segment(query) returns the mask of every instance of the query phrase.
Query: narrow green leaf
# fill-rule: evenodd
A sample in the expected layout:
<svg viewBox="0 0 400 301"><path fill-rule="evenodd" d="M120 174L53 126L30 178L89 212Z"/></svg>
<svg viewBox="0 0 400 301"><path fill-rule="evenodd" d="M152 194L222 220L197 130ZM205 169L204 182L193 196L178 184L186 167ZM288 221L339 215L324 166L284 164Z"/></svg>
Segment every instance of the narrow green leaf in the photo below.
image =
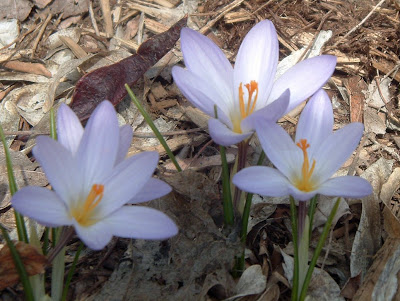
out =
<svg viewBox="0 0 400 301"><path fill-rule="evenodd" d="M339 206L341 199L342 198L338 197L334 206L331 212L323 229L323 231L317 245L308 269L301 292L299 299L300 301L305 300L308 288L309 285L312 277L312 274L317 262L317 260L321 252L326 240L333 221L334 217L335 216Z"/></svg>
<svg viewBox="0 0 400 301"><path fill-rule="evenodd" d="M298 243L298 239L297 218L297 212L294 198L290 195L290 204L292 233L294 252L294 266L293 279L292 292L291 299L292 301L296 301L298 296L299 284L299 264Z"/></svg>
<svg viewBox="0 0 400 301"><path fill-rule="evenodd" d="M13 195L18 191L17 186L14 174L13 169L10 152L9 151L5 138L2 126L0 124L0 138L1 138L4 149L8 176L9 187L11 195ZM16 223L17 231L19 240L28 243L28 237L26 227L24 221L23 216L14 210L14 214Z"/></svg>
<svg viewBox="0 0 400 301"><path fill-rule="evenodd" d="M153 121L146 111L140 103L130 88L126 83L125 87L130 97L150 127L165 150L178 171L181 172L182 170L177 161L171 150L163 137L155 125Z"/></svg>
<svg viewBox="0 0 400 301"><path fill-rule="evenodd" d="M67 296L70 283L75 271L76 265L78 261L80 254L83 248L84 244L81 242L75 255L74 260L70 269L67 276L66 282L64 288L62 297L62 301L66 301Z"/></svg>

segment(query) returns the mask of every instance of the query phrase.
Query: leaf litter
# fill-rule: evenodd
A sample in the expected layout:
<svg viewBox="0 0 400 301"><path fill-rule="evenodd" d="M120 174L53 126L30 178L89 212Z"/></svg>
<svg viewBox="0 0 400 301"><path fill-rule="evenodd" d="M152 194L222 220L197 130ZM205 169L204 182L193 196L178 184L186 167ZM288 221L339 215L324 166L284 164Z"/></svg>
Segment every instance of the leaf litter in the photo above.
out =
<svg viewBox="0 0 400 301"><path fill-rule="evenodd" d="M373 184L374 194L366 199L343 202L336 225L329 237L318 263L319 282L312 280L309 297L322 296L328 300L342 300L338 292L353 300L377 299L395 299L400 296L397 283L400 230L399 159L399 75L398 1L386 1L374 10L375 2L369 0L358 6L357 1L292 2L228 1L184 1L174 0L136 3L110 2L111 11L104 12L95 1L35 1L6 1L0 9L0 16L19 19L19 33L10 40L16 48L0 49L0 60L4 67L0 72L0 86L4 93L0 105L0 121L5 130L15 163L18 186L29 184L46 186L47 182L36 163L32 163L30 151L36 135L49 133L49 109L63 102L72 103L85 119L98 101L106 97L117 104L120 124L129 124L137 131L143 133L146 126L129 99L124 99L125 91L112 85L96 98L86 91L79 105L79 82L109 66L121 66L122 61L146 50L146 41L169 28L188 12L188 26L206 33L220 45L233 63L239 45L247 31L259 20L270 18L278 30L280 42L280 59L297 60L317 52L337 55L338 61L337 70L326 88L334 102L335 126L339 128L351 121L364 122L366 135L359 149L340 172L361 175ZM254 197L246 249L247 269L241 279L233 279L230 273L234 257L241 249L234 233L229 235L222 226L219 156L218 149L210 140L206 131L208 118L189 105L173 83L170 74L171 67L183 59L178 46L173 47L180 34L177 27L169 44L161 44L162 51L141 67L138 74L128 74L135 93L154 119L167 126L161 131L168 132L168 142L186 169L183 174L176 174L158 143L149 143L146 147L140 135L131 142L130 154L143 150L158 150L162 157L157 175L174 187L174 194L148 204L165 211L180 225L181 233L167 242L117 241L102 252L84 252L78 263L78 271L72 282L71 299L114 300L198 299L203 300L233 298L251 300L286 300L290 293L290 274L283 269L291 259L291 236L287 199ZM0 183L2 199L0 219L9 229L13 230L6 177L3 171ZM316 215L311 248L315 245L331 204L330 200L321 200ZM279 120L283 127L293 134L300 109ZM248 156L248 161L253 162L259 150L256 141ZM74 241L67 249L68 259L74 255L78 244ZM112 20L114 33L106 29L104 19ZM231 163L236 150L230 147L228 153ZM65 43L56 35L71 38L72 42ZM76 48L85 51L80 59ZM242 284L252 282L253 287Z"/></svg>

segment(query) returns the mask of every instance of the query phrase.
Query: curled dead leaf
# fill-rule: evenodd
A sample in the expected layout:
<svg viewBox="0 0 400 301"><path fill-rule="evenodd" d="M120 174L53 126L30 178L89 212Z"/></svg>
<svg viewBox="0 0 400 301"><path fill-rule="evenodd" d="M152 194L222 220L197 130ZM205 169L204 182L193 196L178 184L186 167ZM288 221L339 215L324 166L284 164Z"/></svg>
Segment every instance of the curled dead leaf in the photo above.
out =
<svg viewBox="0 0 400 301"><path fill-rule="evenodd" d="M27 244L23 242L17 242L15 246L24 264L26 270L29 276L32 276L44 272L44 268L47 263L47 258L39 252L37 248L31 245ZM14 262L9 248L6 244L0 251L0 290L6 288L15 284L19 282L19 276L14 264Z"/></svg>

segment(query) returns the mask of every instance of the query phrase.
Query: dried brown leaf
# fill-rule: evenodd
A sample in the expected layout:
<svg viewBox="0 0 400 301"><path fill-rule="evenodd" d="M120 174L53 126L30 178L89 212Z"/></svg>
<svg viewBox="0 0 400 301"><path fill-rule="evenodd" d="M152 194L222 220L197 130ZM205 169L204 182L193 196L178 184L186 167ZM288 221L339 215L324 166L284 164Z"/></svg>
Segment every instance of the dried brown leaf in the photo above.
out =
<svg viewBox="0 0 400 301"><path fill-rule="evenodd" d="M36 247L30 245L23 242L17 242L15 245L27 272L29 276L32 276L44 272L44 268L47 263L47 258L38 251ZM4 289L15 284L19 282L19 276L14 264L9 247L6 244L0 251L0 290Z"/></svg>

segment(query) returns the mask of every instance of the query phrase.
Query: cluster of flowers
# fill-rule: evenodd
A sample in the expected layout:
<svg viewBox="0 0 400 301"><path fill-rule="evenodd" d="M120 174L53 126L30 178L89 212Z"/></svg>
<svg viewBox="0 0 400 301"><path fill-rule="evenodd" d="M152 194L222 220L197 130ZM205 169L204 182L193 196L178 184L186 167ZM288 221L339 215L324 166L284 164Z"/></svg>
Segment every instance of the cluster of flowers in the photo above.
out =
<svg viewBox="0 0 400 301"><path fill-rule="evenodd" d="M233 68L221 50L208 38L190 29L183 29L181 35L181 46L185 62L186 68L174 67L172 73L176 83L184 95L197 107L212 117L209 121L210 135L216 143L226 146L238 143L249 138L255 131L267 156L277 169L266 167L255 167L245 168L234 176L233 183L242 190L267 196L280 196L291 195L298 200L305 201L317 194L357 198L369 195L372 191L371 185L365 180L358 177L349 176L330 178L352 153L360 141L364 126L360 123L352 123L333 133L333 111L329 96L321 89L335 70L336 60L334 56L324 55L304 60L291 68L279 78L275 79L279 52L277 35L273 25L269 20L264 20L251 29L241 45ZM297 126L295 141L275 122L310 96L312 96L302 113ZM218 118L215 118L215 106Z"/></svg>
<svg viewBox="0 0 400 301"><path fill-rule="evenodd" d="M358 144L363 132L363 124L353 123L333 133L333 115L331 103L327 95L321 88L333 73L336 63L336 57L326 55L304 60L275 80L279 52L277 34L272 23L266 20L257 24L246 36L239 50L234 68L219 48L208 38L190 29L183 29L181 35L181 45L186 68L174 67L172 73L176 83L184 95L197 107L212 117L219 117L209 119L209 131L215 142L224 146L235 144L247 139L256 131L267 156L277 169L266 167L251 167L241 170L232 180L242 190L269 196L290 195L303 202L318 194L348 197L361 197L371 193L371 185L363 179L351 176L330 178L352 153ZM53 190L39 187L25 187L18 191L12 199L12 205L17 211L50 227L65 225L74 227L78 235L85 244L95 250L103 248L113 236L149 239L164 239L175 235L178 231L174 222L162 212L146 207L129 205L154 199L169 193L171 189L166 183L151 177L158 163L158 153L146 152L125 159L133 134L130 126L119 127L115 111L111 103L105 100L95 110L84 129L75 114L65 105L60 106L57 117L58 142L47 137L38 137L33 153L45 172ZM298 123L295 141L276 123L278 119L312 95L302 114Z"/></svg>

